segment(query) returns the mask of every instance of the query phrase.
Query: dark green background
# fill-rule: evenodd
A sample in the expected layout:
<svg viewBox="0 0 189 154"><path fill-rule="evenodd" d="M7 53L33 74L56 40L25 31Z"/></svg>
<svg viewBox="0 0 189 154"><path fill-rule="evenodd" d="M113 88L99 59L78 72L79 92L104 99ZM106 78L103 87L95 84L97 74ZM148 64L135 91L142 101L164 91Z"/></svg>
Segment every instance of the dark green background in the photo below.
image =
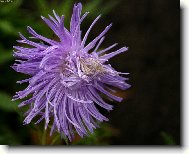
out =
<svg viewBox="0 0 189 154"><path fill-rule="evenodd" d="M91 12L82 24L83 34L95 17L102 13L102 18L95 26L90 34L89 41L99 34L109 23L113 22L113 26L107 35L106 40L101 47L104 48L116 42L119 43L119 47L125 46L129 46L129 51L119 55L111 60L110 62L118 71L129 72L130 81L129 82L132 86L128 91L118 91L118 95L125 97L122 103L113 103L115 107L113 111L109 113L104 113L111 121L101 124L101 128L95 130L95 134L81 140L77 135L74 142L68 144L101 145L113 144L124 145L181 145L181 121L180 108L181 104L180 95L180 49L179 2L164 0L104 0L82 0L84 11ZM51 138L43 132L43 124L36 126L32 124L25 126L22 125L23 118L22 113L27 109L19 109L15 106L20 102L11 103L11 98L16 92L28 86L16 84L17 80L24 79L26 76L13 71L10 67L14 62L12 55L12 46L17 45L16 41L19 31L28 36L26 32L26 27L30 26L43 35L48 37L53 38L53 34L40 18L41 14L47 18L47 14L52 14L52 8L60 14L65 14L66 18L65 26L69 26L69 22L74 1L70 0L53 1L51 0L33 0L29 1L23 0L13 0L13 3L0 3L0 144L20 145L25 144L66 144L63 140L61 141L57 133ZM46 136L45 143L40 140Z"/></svg>

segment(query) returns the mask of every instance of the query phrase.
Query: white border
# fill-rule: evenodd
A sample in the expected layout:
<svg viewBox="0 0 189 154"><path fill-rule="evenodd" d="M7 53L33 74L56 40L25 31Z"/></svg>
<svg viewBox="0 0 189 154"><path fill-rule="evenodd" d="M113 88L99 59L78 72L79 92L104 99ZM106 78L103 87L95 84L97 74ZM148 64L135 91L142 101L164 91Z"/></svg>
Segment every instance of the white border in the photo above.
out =
<svg viewBox="0 0 189 154"><path fill-rule="evenodd" d="M182 31L182 44L183 54L182 58L183 62L183 70L182 68L183 74L182 73L183 77L183 98L183 109L182 111L184 112L182 122L183 120L183 134L182 134L184 141L183 139L183 143L184 149L185 149L184 154L189 154L189 124L188 120L189 114L189 94L188 95L189 89L189 0L183 0L181 1L182 13L182 26L183 24Z"/></svg>
<svg viewBox="0 0 189 154"><path fill-rule="evenodd" d="M87 147L89 148L77 147L79 148L72 147L66 148L68 147L56 147L52 148L48 147L47 148L43 147L44 148L34 147L17 148L9 147L8 150L8 154L53 154L51 153L60 154L67 153L71 154L75 153L80 154L94 154L99 153L108 154L113 153L126 154L124 153L133 154L180 154L184 152L184 154L189 154L189 142L189 132L188 134L189 126L188 118L189 116L189 112L187 112L189 108L189 93L188 95L189 89L189 51L189 38L189 9L187 9L189 6L189 0L181 0L181 6L183 9L182 13L183 17L182 16L183 22L183 28L182 26L183 32L183 42L182 46L184 51L183 52L183 58L182 56L183 64L183 70L182 68L183 74L183 82L182 80L183 86L183 107L182 111L184 112L182 121L184 125L180 127L182 128L183 126L183 139L184 150L180 148L173 148L175 147L165 148L158 147L150 148L143 148L133 147L133 148L125 146L125 147L120 146L106 147ZM0 154L7 154L7 147L5 146L0 146Z"/></svg>
<svg viewBox="0 0 189 154"><path fill-rule="evenodd" d="M7 154L7 146L5 145L0 145L0 154Z"/></svg>
<svg viewBox="0 0 189 154"><path fill-rule="evenodd" d="M35 147L31 148L27 148L21 149L23 148L18 148L12 149L14 148L9 149L9 153L7 154L102 154L125 154L181 154L182 150L178 148L156 148L141 148L121 147L117 146L119 147L112 146L114 147L94 147L96 146L88 148L86 147L68 147L70 148L65 147L59 148L60 147L52 148L39 148Z"/></svg>
<svg viewBox="0 0 189 154"><path fill-rule="evenodd" d="M188 8L189 6L189 0L180 0L180 5L181 7L185 7Z"/></svg>

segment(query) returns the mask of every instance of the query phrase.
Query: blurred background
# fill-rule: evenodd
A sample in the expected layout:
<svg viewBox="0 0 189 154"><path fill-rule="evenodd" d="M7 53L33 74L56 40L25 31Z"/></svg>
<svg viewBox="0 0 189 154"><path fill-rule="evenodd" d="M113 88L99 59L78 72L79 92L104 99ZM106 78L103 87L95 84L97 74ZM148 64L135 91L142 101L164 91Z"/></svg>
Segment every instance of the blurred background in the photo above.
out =
<svg viewBox="0 0 189 154"><path fill-rule="evenodd" d="M180 4L175 1L139 0L108 0L93 0L87 1L81 0L83 7L83 13L88 10L90 13L81 26L84 34L94 18L102 13L102 18L93 29L88 40L89 41L99 34L109 23L113 22L113 26L107 35L106 39L100 48L104 48L116 42L119 43L119 47L125 46L129 46L129 51L119 55L110 61L113 67L119 71L130 73L129 78L129 82L132 86L128 91L118 91L117 95L123 97L124 101L120 103L113 102L114 110L109 113L102 111L111 121L101 124L101 128L97 129L94 134L83 139L77 136L71 144L76 145L170 145L177 146L182 144L181 139L181 116L180 111L181 107L180 88L180 27L180 20L179 9L175 10ZM51 138L48 131L43 132L43 124L37 125L31 124L26 126L22 125L24 109L17 109L18 102L11 102L11 98L16 92L25 88L28 84L22 85L16 84L16 81L27 77L16 72L9 67L15 62L12 53L12 46L17 44L18 32L22 32L25 36L29 36L26 32L26 27L31 26L39 33L49 38L53 38L53 34L49 28L44 24L40 17L42 15L46 17L51 14L53 9L59 14L64 14L66 18L65 24L68 28L72 10L73 4L79 1L67 0L32 0L28 1L24 0L4 0L0 2L0 127L0 144L17 145L28 145L49 144L61 145L68 144L67 141L61 140L59 134L54 134Z"/></svg>

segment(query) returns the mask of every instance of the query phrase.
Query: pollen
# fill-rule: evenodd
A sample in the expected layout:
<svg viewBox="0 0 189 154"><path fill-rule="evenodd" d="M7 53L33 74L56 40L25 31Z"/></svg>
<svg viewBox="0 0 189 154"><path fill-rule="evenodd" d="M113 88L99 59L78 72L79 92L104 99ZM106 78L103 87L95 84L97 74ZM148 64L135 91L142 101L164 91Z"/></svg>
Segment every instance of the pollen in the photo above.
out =
<svg viewBox="0 0 189 154"><path fill-rule="evenodd" d="M80 59L81 69L84 74L88 75L92 75L105 72L106 71L103 65L104 64L101 64L99 60L92 58L87 58L85 59Z"/></svg>

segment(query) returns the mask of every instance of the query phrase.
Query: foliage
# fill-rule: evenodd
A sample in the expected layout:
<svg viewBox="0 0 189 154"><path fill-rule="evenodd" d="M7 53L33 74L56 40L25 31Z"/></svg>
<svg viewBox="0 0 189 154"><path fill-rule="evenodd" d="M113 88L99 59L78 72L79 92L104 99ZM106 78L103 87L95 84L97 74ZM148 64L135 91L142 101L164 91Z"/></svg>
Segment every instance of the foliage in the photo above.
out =
<svg viewBox="0 0 189 154"><path fill-rule="evenodd" d="M101 123L100 128L96 129L93 134L90 134L89 136L74 142L73 143L73 144L78 145L105 145L110 144L109 142L111 137L114 135L112 129L110 129L111 127L107 124L102 124Z"/></svg>
<svg viewBox="0 0 189 154"><path fill-rule="evenodd" d="M11 96L10 96L7 94L1 91L0 92L0 109L4 110L5 111L15 111L17 108L18 102L14 102L14 104L11 100Z"/></svg>
<svg viewBox="0 0 189 154"><path fill-rule="evenodd" d="M53 8L58 14L63 14L66 16L65 25L69 28L69 21L71 16L73 4L76 2L73 0L59 0L55 1L51 0L34 0L30 1L22 0L13 0L13 2L5 3L0 2L0 44L0 71L1 75L0 82L0 110L1 114L0 121L0 144L8 144L12 145L25 144L66 144L61 139L59 133L52 137L48 136L46 131L45 135L42 131L43 127L42 123L38 129L34 123L29 126L23 126L22 122L24 117L23 116L24 109L18 109L17 105L20 103L18 101L14 102L11 101L12 95L22 87L27 85L19 85L14 82L17 80L21 80L24 78L23 75L13 72L10 67L13 63L14 58L12 55L12 46L17 44L16 41L18 38L18 32L22 32L25 36L29 36L26 32L26 27L29 26L33 27L37 32L42 34L52 39L52 33L46 25L43 22L40 17L40 15L47 16L52 13ZM99 14L105 15L119 2L117 1L93 0L81 2L83 3L83 11L89 11L90 15L86 22L88 26L94 18ZM109 134L105 133L106 129L102 126L102 130L100 127L96 132L95 130L95 134L82 140L79 139L76 144L101 144L101 141L98 139L99 135L112 136Z"/></svg>
<svg viewBox="0 0 189 154"><path fill-rule="evenodd" d="M175 140L174 141L173 136L163 131L161 133L161 138L162 136L163 140L166 145L176 145Z"/></svg>

